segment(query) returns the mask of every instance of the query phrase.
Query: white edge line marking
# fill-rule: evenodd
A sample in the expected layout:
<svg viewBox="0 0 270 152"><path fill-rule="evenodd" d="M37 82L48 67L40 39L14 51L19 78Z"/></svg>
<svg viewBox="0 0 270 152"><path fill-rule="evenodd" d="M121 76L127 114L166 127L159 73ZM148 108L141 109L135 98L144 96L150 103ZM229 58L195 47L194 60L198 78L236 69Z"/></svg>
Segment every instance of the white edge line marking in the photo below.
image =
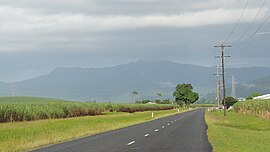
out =
<svg viewBox="0 0 270 152"><path fill-rule="evenodd" d="M136 141L131 141L133 142L130 142L127 144L128 146L134 144L135 142Z"/></svg>
<svg viewBox="0 0 270 152"><path fill-rule="evenodd" d="M156 132L160 129L155 129L157 130L153 130Z"/></svg>
<svg viewBox="0 0 270 152"><path fill-rule="evenodd" d="M143 135L146 137L150 135L148 134Z"/></svg>

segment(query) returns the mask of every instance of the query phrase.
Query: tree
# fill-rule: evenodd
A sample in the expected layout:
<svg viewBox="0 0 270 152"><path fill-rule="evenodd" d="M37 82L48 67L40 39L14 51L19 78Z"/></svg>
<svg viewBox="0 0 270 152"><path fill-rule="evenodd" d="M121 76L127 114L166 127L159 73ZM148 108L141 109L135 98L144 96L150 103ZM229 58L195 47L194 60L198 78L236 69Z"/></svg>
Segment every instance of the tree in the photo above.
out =
<svg viewBox="0 0 270 152"><path fill-rule="evenodd" d="M173 94L173 95L175 98L176 103L181 106L184 104L191 104L195 102L199 99L199 94L195 92L193 92L193 88L191 84L178 84L176 87L176 89L174 93Z"/></svg>
<svg viewBox="0 0 270 152"><path fill-rule="evenodd" d="M232 106L236 103L238 102L238 100L232 97L227 97L226 100L226 107L228 108Z"/></svg>
<svg viewBox="0 0 270 152"><path fill-rule="evenodd" d="M171 102L170 99L166 99L160 102L162 103L159 104L172 104L172 100Z"/></svg>
<svg viewBox="0 0 270 152"><path fill-rule="evenodd" d="M254 97L261 96L263 94L256 92L251 93L246 99L249 100L253 99Z"/></svg>

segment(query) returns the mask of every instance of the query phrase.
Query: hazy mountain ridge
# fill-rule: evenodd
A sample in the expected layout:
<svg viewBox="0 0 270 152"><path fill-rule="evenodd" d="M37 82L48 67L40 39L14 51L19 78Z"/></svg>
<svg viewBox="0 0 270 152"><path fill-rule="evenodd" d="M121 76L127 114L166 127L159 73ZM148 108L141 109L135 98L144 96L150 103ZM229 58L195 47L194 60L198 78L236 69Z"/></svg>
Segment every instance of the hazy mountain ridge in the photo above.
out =
<svg viewBox="0 0 270 152"><path fill-rule="evenodd" d="M214 68L195 66L197 65L182 64L166 61L156 61L154 62L139 61L113 67L99 68L57 68L47 75L45 75L32 79L19 82L12 84L4 83L0 83L1 96L8 96L12 94L26 96L35 96L59 98L74 100L88 100L125 102L133 100L131 92L136 89L140 94L135 98L139 99L144 98L156 98L156 92L159 91L164 94L163 98L170 98L175 86L180 83L189 83L193 84L195 90L204 95L210 92L214 91L215 78L212 74L216 71ZM239 83L247 83L266 76L270 76L270 68L256 67L247 68L226 69L226 77L228 81L231 75L234 75Z"/></svg>
<svg viewBox="0 0 270 152"><path fill-rule="evenodd" d="M253 92L258 92L262 94L269 94L270 92L270 77L266 77L262 78L252 81L248 83L241 83L237 85L236 84L237 93L239 97L246 97Z"/></svg>

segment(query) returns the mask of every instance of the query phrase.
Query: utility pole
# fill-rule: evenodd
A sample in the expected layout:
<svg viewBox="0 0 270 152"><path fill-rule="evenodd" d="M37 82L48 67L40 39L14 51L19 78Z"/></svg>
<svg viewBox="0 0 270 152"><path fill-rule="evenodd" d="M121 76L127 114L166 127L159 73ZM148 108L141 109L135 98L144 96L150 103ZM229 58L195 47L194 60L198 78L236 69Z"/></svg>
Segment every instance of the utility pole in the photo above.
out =
<svg viewBox="0 0 270 152"><path fill-rule="evenodd" d="M235 77L233 74L232 79L231 85L232 83L231 92L231 96L234 98L236 98L236 94L235 85Z"/></svg>
<svg viewBox="0 0 270 152"><path fill-rule="evenodd" d="M221 88L221 84L222 86L221 81L222 80L218 80L218 88L219 92L218 96L219 100L219 106L221 105L221 90L220 92ZM219 107L219 108L220 108L221 107Z"/></svg>
<svg viewBox="0 0 270 152"><path fill-rule="evenodd" d="M224 53L224 48L229 47L231 47L231 45L227 45L221 44L222 45L213 46L216 47L221 48L221 52L222 52L221 56L222 62L222 75L223 91L223 96L224 112L224 116L226 116L226 92L225 77L225 59L223 58L227 57L231 57L229 56L225 56Z"/></svg>
<svg viewBox="0 0 270 152"><path fill-rule="evenodd" d="M219 74L219 70L220 66L218 64L216 67L216 73L214 74L216 77L216 96L217 106L219 110L220 104L220 83L219 76L222 74Z"/></svg>

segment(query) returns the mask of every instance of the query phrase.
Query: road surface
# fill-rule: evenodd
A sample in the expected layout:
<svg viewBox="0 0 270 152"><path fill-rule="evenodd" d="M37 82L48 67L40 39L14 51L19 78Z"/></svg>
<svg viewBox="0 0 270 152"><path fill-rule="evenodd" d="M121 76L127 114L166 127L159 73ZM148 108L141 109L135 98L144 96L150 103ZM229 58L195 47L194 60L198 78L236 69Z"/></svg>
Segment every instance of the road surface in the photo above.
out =
<svg viewBox="0 0 270 152"><path fill-rule="evenodd" d="M204 118L204 109L198 109L192 111L186 112L140 124L96 135L87 137L80 139L46 147L41 149L36 150L33 152L211 152L212 148L208 140L206 133L207 126L206 126Z"/></svg>

